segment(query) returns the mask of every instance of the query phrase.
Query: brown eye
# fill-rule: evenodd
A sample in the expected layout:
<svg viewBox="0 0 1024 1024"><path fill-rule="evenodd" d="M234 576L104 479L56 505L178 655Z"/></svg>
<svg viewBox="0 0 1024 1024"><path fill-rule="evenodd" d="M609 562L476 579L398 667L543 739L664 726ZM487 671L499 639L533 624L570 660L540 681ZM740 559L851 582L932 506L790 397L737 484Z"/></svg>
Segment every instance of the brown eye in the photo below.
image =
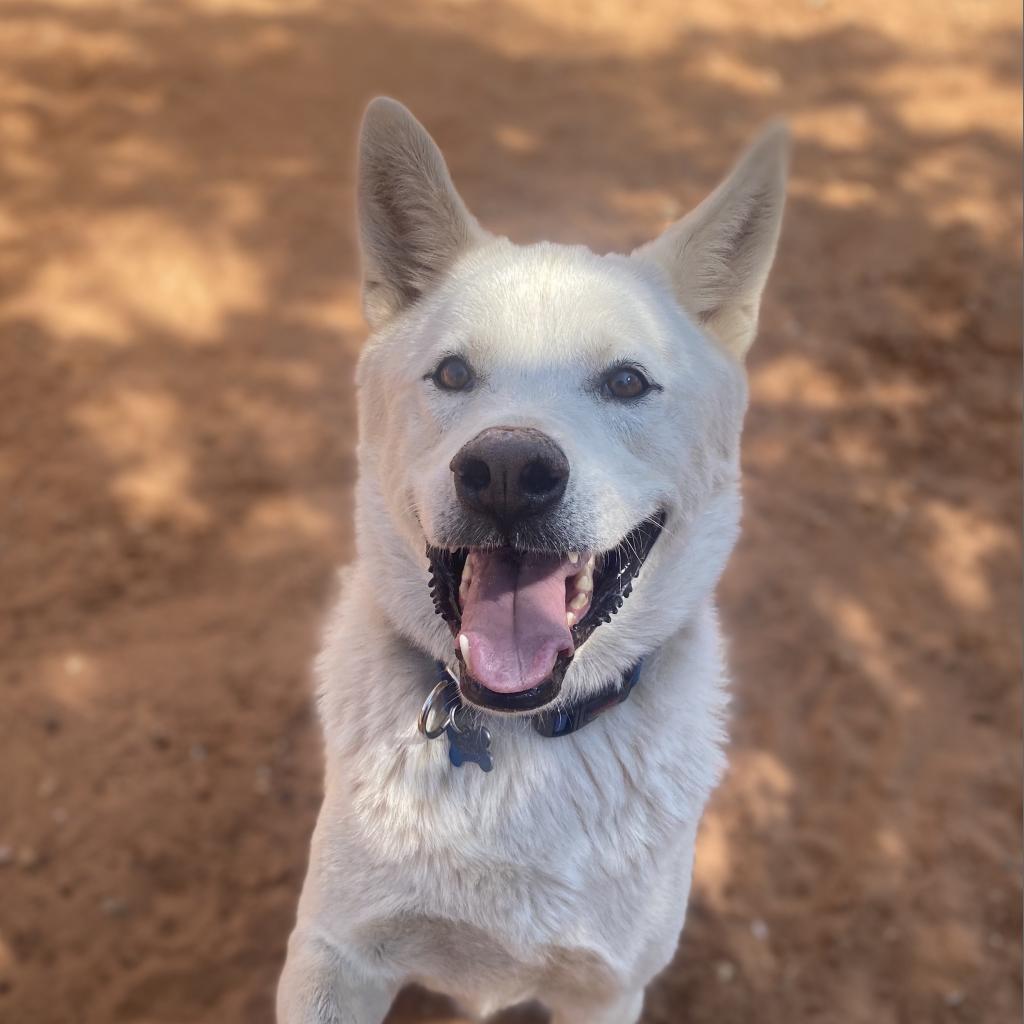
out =
<svg viewBox="0 0 1024 1024"><path fill-rule="evenodd" d="M457 391L465 390L472 382L472 374L467 363L457 356L449 356L440 363L433 375L433 379L436 385L444 390Z"/></svg>
<svg viewBox="0 0 1024 1024"><path fill-rule="evenodd" d="M616 368L606 375L603 382L603 389L607 396L617 399L626 400L638 398L648 391L650 386L647 380L639 370L630 366L622 366Z"/></svg>

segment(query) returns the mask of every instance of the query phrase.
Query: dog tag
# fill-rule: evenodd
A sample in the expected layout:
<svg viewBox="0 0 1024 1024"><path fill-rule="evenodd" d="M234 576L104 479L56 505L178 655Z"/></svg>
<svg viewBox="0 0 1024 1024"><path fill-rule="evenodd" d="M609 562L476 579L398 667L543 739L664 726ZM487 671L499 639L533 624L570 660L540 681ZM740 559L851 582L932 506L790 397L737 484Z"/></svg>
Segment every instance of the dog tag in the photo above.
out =
<svg viewBox="0 0 1024 1024"><path fill-rule="evenodd" d="M475 762L485 773L493 769L493 759L490 751L491 735L485 726L478 726L458 729L450 718L445 730L449 745L449 759L453 766L460 767L467 762Z"/></svg>
<svg viewBox="0 0 1024 1024"><path fill-rule="evenodd" d="M493 769L493 760L490 750L491 737L487 727L470 725L466 721L465 709L461 706L455 677L442 662L438 662L439 679L422 705L417 724L419 732L429 740L437 738L444 732L448 741L450 763L457 768L468 762L476 763L485 773Z"/></svg>

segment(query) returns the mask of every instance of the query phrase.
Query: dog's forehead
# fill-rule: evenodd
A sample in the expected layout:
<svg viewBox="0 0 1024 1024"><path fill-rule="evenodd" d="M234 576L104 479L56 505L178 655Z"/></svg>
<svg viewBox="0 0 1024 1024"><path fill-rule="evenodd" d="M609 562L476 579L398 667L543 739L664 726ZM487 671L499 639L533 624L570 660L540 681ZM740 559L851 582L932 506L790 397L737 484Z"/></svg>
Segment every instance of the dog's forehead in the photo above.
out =
<svg viewBox="0 0 1024 1024"><path fill-rule="evenodd" d="M505 243L481 253L453 278L446 305L452 330L461 342L480 355L527 364L545 364L564 358L608 361L625 356L658 358L670 354L664 322L663 300L654 284L624 256L599 256L587 249L545 243L523 248Z"/></svg>

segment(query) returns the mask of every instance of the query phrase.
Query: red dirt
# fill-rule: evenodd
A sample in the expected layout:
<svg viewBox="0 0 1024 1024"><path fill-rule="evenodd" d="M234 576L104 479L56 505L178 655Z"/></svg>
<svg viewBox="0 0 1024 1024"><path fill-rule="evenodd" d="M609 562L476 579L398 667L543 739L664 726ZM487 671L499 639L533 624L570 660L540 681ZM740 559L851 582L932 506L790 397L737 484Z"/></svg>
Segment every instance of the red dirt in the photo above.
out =
<svg viewBox="0 0 1024 1024"><path fill-rule="evenodd" d="M646 1022L997 1022L1021 1018L1019 529L1020 133L1019 4L899 2L567 2L192 0L175 4L54 0L6 3L0 25L0 320L4 364L0 390L0 1019L7 1024L267 1024L319 797L319 738L310 713L307 672L333 567L351 552L352 364L365 333L358 316L351 203L352 138L363 102L377 91L403 97L438 136L467 201L490 226L525 241L544 236L624 249L646 238L704 193L762 121L789 115L797 146L787 226L750 367L754 396L746 433L746 532L721 591L737 676L731 771L702 828L691 914L675 965L650 990ZM410 994L394 1021L450 1020L437 1001Z"/></svg>

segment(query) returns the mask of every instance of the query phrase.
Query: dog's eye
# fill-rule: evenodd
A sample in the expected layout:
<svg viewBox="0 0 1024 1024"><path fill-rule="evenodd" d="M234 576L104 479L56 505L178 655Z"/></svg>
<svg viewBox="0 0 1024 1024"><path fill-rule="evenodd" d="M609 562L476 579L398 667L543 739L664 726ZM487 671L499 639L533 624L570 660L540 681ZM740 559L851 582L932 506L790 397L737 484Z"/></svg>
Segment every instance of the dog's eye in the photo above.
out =
<svg viewBox="0 0 1024 1024"><path fill-rule="evenodd" d="M457 356L447 356L438 366L432 376L434 383L440 388L451 391L459 391L467 389L472 383L473 379L472 372L466 362Z"/></svg>
<svg viewBox="0 0 1024 1024"><path fill-rule="evenodd" d="M609 397L621 400L635 399L643 395L650 389L650 385L646 378L637 368L628 365L617 367L606 374L602 383L602 390Z"/></svg>

